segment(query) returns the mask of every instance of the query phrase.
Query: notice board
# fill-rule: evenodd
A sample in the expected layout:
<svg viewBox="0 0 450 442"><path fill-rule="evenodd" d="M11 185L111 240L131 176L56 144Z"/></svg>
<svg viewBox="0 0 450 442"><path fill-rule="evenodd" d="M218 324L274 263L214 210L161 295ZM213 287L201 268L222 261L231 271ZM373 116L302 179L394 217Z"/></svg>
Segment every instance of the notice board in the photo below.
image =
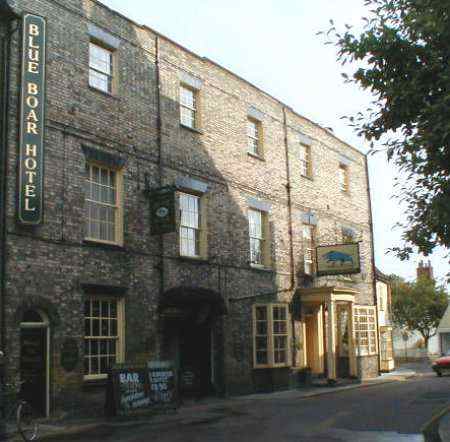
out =
<svg viewBox="0 0 450 442"><path fill-rule="evenodd" d="M176 371L172 363L168 361L151 361L146 365L118 364L111 371L109 375L108 387L106 395L106 407L110 415L124 416L143 413L153 410L172 408L177 408L178 404L177 384Z"/></svg>

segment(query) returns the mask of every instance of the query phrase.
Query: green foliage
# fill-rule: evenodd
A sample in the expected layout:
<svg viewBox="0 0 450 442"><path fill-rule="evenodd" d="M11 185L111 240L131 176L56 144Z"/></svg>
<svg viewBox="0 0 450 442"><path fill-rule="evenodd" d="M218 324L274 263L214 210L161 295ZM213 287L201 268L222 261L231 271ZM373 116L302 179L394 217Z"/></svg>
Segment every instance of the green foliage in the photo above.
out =
<svg viewBox="0 0 450 442"><path fill-rule="evenodd" d="M401 259L407 259L415 247L425 255L429 255L438 244L450 248L450 0L366 0L365 3L369 10L369 17L365 18L363 30L356 34L349 25L343 33L338 32L331 21L332 26L327 35L338 48L338 59L342 64L351 63L356 66L352 75L342 74L347 82L354 83L373 94L372 104L367 110L347 118L351 125L371 142L372 152L376 151L375 142L385 150L389 160L394 162L409 178L406 184L397 181L397 195L405 204L407 211L407 220L402 226L405 243L403 247L393 249Z"/></svg>
<svg viewBox="0 0 450 442"><path fill-rule="evenodd" d="M444 286L437 286L435 280L426 277L422 277L414 282L406 282L400 278L397 279L392 282L392 314L394 324L409 331L417 331L421 333L427 346L429 338L436 334L436 329L448 305L448 294Z"/></svg>

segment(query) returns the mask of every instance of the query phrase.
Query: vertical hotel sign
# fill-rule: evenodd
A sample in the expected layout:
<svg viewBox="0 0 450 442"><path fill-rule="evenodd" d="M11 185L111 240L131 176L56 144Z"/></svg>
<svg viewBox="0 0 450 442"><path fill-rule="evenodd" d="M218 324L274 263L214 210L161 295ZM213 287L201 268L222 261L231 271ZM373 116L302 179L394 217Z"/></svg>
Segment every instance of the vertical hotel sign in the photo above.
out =
<svg viewBox="0 0 450 442"><path fill-rule="evenodd" d="M37 225L42 222L43 214L43 171L44 149L44 114L45 92L45 61L46 27L45 18L30 14L26 14L23 18L23 36L21 102L20 129L20 147L18 215L19 221L24 224Z"/></svg>

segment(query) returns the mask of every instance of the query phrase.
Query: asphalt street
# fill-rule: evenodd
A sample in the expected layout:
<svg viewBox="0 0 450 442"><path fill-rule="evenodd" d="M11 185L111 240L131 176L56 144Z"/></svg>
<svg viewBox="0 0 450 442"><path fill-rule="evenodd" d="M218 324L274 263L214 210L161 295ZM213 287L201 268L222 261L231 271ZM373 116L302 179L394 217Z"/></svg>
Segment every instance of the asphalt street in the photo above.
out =
<svg viewBox="0 0 450 442"><path fill-rule="evenodd" d="M425 441L420 432L421 427L446 406L450 405L450 377L439 378L430 373L413 379L308 398L298 399L277 398L261 400L238 401L215 407L207 418L169 424L141 424L124 428L101 428L94 432L89 432L82 435L63 438L68 441L97 441L108 442L112 441L141 442L147 441L170 442L263 442L267 441L274 442L294 441L299 442L335 442L339 441L358 442L414 442Z"/></svg>

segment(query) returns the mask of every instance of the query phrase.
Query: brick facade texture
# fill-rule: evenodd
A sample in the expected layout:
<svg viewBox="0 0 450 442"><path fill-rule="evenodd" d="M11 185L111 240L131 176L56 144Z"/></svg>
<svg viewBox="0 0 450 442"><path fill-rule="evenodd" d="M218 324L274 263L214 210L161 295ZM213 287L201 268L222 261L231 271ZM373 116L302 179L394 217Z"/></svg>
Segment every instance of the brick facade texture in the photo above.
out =
<svg viewBox="0 0 450 442"><path fill-rule="evenodd" d="M45 214L43 225L28 229L16 222L18 126L21 49L19 32L14 34L11 67L10 127L8 153L7 239L3 252L7 258L5 302L7 333L7 370L10 375L19 370L21 314L28 308L40 308L48 314L51 326L51 350L50 393L52 410L76 411L84 404L91 404L101 390L83 383L84 284L93 281L100 285L126 287L126 361L139 361L173 357L165 342L166 326L158 311L161 284L164 290L180 286L204 287L220 293L228 309L227 314L217 318L213 326L217 391L224 393L256 392L261 381L253 371L252 306L255 302L290 302L296 288L304 286L303 269L302 213L311 209L317 216L317 244L337 243L342 240L342 226L356 230L361 249L361 273L351 276L314 278L313 285L350 287L359 291L356 304L374 305L371 229L365 159L364 155L338 139L329 131L284 107L280 102L214 63L192 53L148 28L134 23L93 0L15 0L10 2L18 13L25 11L45 16L47 23L47 79L45 154ZM150 215L146 186L173 185L178 177L192 177L208 184L206 213L207 231L207 258L203 261L179 259L178 234L166 234L162 240L150 234ZM86 159L81 148L84 144L124 158L124 247L111 247L84 242L84 179ZM111 96L88 87L89 23L94 24L121 40L115 55L117 63L117 88ZM271 258L273 265L269 271L250 268L247 212L249 195L270 203ZM189 130L179 125L179 76L182 71L201 80L201 132ZM247 116L250 105L263 113L264 160L247 155ZM79 342L80 362L74 371L68 373L59 365L62 341L73 337ZM283 111L286 115L292 201L292 223L295 287L291 286L291 271L284 117ZM313 177L309 179L300 175L299 132L312 138ZM342 154L350 160L350 191L346 195L339 190L337 171ZM157 38L159 49L161 128L161 165L158 161ZM376 356L359 362L362 378L377 375ZM287 386L283 373L276 373L272 378L281 377L280 386ZM302 340L297 322L294 341ZM297 357L296 364L301 367L301 358Z"/></svg>

